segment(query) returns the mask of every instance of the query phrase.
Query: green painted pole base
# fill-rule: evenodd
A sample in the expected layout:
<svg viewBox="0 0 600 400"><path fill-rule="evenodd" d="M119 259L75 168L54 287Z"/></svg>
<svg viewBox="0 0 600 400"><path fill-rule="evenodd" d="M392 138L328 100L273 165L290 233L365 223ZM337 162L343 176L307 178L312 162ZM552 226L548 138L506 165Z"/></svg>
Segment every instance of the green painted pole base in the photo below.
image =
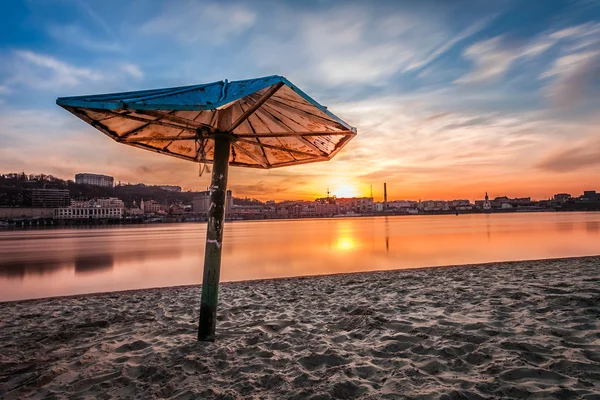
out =
<svg viewBox="0 0 600 400"><path fill-rule="evenodd" d="M226 198L229 158L231 150L231 135L225 134L215 134L214 139L214 156L212 178L210 189L210 204L208 214L208 220L201 300L198 335L198 341L214 341L216 324L218 295L218 290L220 275L221 256Z"/></svg>

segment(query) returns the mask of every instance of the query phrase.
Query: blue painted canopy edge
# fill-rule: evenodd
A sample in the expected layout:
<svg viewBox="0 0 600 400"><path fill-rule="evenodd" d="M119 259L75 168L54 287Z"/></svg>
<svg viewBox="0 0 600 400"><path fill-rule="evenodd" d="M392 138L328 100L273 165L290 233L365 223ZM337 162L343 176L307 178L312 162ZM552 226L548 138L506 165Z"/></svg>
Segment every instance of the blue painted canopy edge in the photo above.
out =
<svg viewBox="0 0 600 400"><path fill-rule="evenodd" d="M252 94L280 82L289 87L300 96L352 132L357 130L330 112L283 76L273 75L260 78L227 82L227 80L204 84L149 90L115 93L108 94L61 97L56 100L56 104L63 107L83 108L113 110L147 110L198 111L213 110L234 101Z"/></svg>

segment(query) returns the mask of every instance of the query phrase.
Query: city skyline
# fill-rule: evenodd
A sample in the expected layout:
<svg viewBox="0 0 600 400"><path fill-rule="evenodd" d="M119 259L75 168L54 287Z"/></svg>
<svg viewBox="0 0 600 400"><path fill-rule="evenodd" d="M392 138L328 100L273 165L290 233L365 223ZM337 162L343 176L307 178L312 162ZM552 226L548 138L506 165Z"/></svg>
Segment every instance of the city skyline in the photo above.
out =
<svg viewBox="0 0 600 400"><path fill-rule="evenodd" d="M285 75L358 129L359 134L332 162L300 166L291 170L253 171L231 168L231 190L252 197L278 200L306 200L323 197L326 187L341 197L368 196L372 185L375 199L383 197L382 182L388 182L391 196L407 200L430 199L481 199L485 191L511 196L545 199L559 192L579 193L599 186L597 170L600 166L598 79L594 74L600 65L600 25L597 19L600 3L585 1L558 1L547 4L515 2L380 2L372 8L359 3L346 3L342 12L335 2L282 3L272 8L261 2L252 7L236 2L175 3L93 4L72 0L40 3L12 2L6 6L6 22L1 28L0 53L5 61L0 69L0 166L6 170L46 171L56 176L71 176L80 171L100 171L124 181L140 181L156 185L177 185L186 190L201 190L209 184L209 173L199 177L198 166L118 145L62 112L53 102L60 96L143 89L276 74Z"/></svg>
<svg viewBox="0 0 600 400"><path fill-rule="evenodd" d="M555 198L556 195L563 195L567 194L575 198L587 191L592 191L596 189L592 187L585 188L577 192L557 191L551 195L541 198L536 198L532 196L514 196L510 193L503 193L499 194L492 191L485 190L480 197L470 198L464 196L460 196L453 198L427 198L421 197L414 199L403 197L395 197L388 194L388 201L393 202L412 201L410 202L435 201L449 202L459 200L466 200L474 202L483 199L491 193L490 199L506 197L515 199L522 198L528 198L534 201L542 201ZM371 193L354 195L356 194L345 195L343 190L339 196L328 188L323 193L311 199L289 198L279 200L275 199L266 192L264 195L252 196L240 192L236 198L240 198L255 199L263 202L274 201L278 202L289 201L313 201L329 198L372 198L377 202L384 202L383 190L381 190L381 196L377 197ZM186 192L192 192L199 193L209 191L208 186L197 190L185 190L185 188L168 184L150 184L143 182L123 182L113 177L102 174L80 173L76 173L75 178L79 175L94 175L112 179L116 182L113 186L130 185L141 185L157 187L167 191ZM50 174L28 174L24 172L14 173L0 172L0 176L13 174L16 175L23 174L26 176L54 176ZM70 180L77 183L77 179L64 179L60 177L54 177L66 181ZM375 193L372 184L369 190ZM90 185L104 186L106 185L92 184ZM385 182L379 186L384 187ZM228 192L233 192L229 189Z"/></svg>

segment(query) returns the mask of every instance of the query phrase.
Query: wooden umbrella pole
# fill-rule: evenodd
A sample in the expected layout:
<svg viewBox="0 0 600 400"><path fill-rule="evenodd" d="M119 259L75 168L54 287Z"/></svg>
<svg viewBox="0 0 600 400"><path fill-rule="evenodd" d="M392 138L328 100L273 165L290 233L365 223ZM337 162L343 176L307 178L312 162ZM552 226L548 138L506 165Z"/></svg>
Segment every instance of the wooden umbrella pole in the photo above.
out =
<svg viewBox="0 0 600 400"><path fill-rule="evenodd" d="M208 220L201 300L198 335L198 341L214 341L215 337L216 318L220 272L223 231L226 197L229 160L231 149L232 135L226 134L214 134L214 152L212 178L210 189L210 204L208 214Z"/></svg>

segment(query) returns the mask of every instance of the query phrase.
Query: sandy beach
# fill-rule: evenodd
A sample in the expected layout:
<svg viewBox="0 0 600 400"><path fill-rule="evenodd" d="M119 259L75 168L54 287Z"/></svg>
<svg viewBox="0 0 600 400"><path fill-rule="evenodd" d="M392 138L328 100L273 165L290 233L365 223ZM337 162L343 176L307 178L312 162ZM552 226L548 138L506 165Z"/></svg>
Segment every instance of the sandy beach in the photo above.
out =
<svg viewBox="0 0 600 400"><path fill-rule="evenodd" d="M533 261L230 283L221 286L217 343L196 342L199 295L199 286L178 287L26 301L0 304L0 397L4 399L78 398L263 399L349 399L353 398L390 399L569 398L600 399L600 257Z"/></svg>

